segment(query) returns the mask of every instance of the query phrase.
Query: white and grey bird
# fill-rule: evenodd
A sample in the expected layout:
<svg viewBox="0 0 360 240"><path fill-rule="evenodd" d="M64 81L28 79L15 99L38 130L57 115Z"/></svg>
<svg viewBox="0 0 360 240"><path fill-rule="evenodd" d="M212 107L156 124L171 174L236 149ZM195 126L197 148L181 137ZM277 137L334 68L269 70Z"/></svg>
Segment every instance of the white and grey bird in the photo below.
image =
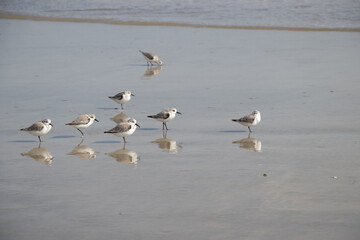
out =
<svg viewBox="0 0 360 240"><path fill-rule="evenodd" d="M128 122L123 122L118 124L113 128L109 130L104 132L105 133L111 133L119 137L122 137L124 141L125 144L126 142L125 136L126 137L132 135L135 131L137 127L141 128L140 127L135 119L132 118L127 121Z"/></svg>
<svg viewBox="0 0 360 240"><path fill-rule="evenodd" d="M31 125L32 126L25 128L19 130L24 131L25 131L31 134L31 135L38 136L39 141L41 142L41 140L40 136L42 136L46 134L51 130L53 126L50 119L47 118L43 120L35 123Z"/></svg>
<svg viewBox="0 0 360 240"><path fill-rule="evenodd" d="M65 124L73 127L77 129L82 135L83 138L84 136L84 135L82 131L79 129L84 129L88 127L94 123L94 121L100 122L96 119L95 114L83 114L79 116L75 119L75 120L69 123Z"/></svg>
<svg viewBox="0 0 360 240"><path fill-rule="evenodd" d="M253 114L250 114L241 118L237 119L232 119L232 121L237 122L243 125L248 127L250 133L251 131L250 127L256 126L259 122L260 124L261 119L261 115L259 111L257 110L256 110L251 113Z"/></svg>
<svg viewBox="0 0 360 240"><path fill-rule="evenodd" d="M115 101L116 103L121 104L121 109L123 109L123 104L125 104L125 103L130 101L131 100L131 96L136 96L130 92L132 91L126 90L125 92L121 92L113 96L109 96L109 98Z"/></svg>
<svg viewBox="0 0 360 240"><path fill-rule="evenodd" d="M167 122L168 122L175 118L176 114L182 114L176 110L178 109L172 108L171 109L167 109L155 115L151 115L146 117L152 118L163 123L163 131L165 126L167 131L168 129L166 123Z"/></svg>
<svg viewBox="0 0 360 240"><path fill-rule="evenodd" d="M152 66L153 64L154 63L155 63L160 66L164 63L159 59L159 57L158 56L152 53L146 52L142 52L144 51L139 50L140 54L141 52L142 54L146 60L147 61L147 65L151 64Z"/></svg>

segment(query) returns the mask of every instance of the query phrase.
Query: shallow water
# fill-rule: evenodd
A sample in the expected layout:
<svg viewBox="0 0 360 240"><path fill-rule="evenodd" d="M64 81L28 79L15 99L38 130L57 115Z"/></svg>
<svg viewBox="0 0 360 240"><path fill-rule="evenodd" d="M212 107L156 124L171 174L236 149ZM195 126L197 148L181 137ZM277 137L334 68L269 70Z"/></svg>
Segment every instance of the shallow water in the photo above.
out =
<svg viewBox="0 0 360 240"><path fill-rule="evenodd" d="M66 1L62 0L58 1L36 0L2 0L0 3L0 11L18 14L36 16L68 18L95 19L104 19L120 21L182 23L208 25L245 26L287 27L328 28L360 28L360 2L357 0L314 0L310 1L306 0L220 0L199 0L195 1L163 0L152 1L140 0L133 1L109 0L77 0Z"/></svg>
<svg viewBox="0 0 360 240"><path fill-rule="evenodd" d="M357 239L359 235L359 174L360 86L359 82L360 33L259 31L158 27L113 26L109 25L0 20L0 51L4 57L0 59L1 125L0 129L1 153L1 230L2 239L239 239ZM106 97L129 88L136 96L125 107L124 114L136 118L141 127L128 140L125 149L121 138L102 133L114 126L121 112L115 109L118 105ZM18 130L46 117L53 119L54 129L43 140L39 150L37 138ZM79 131L64 125L81 113L95 113L99 122L84 131L86 137L82 143ZM175 107L182 113L167 125L170 129L164 139L160 123L146 117L168 107ZM256 108L262 112L262 120L248 139L247 128L230 121L251 112ZM148 69L138 49L156 52L166 64L161 68Z"/></svg>

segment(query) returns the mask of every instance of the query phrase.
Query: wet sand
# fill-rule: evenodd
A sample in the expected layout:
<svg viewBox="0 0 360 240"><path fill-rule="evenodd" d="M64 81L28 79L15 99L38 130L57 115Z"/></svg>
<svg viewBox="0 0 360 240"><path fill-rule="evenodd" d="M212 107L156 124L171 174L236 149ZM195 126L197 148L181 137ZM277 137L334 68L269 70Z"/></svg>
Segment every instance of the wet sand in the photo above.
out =
<svg viewBox="0 0 360 240"><path fill-rule="evenodd" d="M360 34L352 32L263 31L155 26L136 26L59 22L9 20L1 19L0 24L0 52L4 57L0 58L1 125L0 130L1 168L0 237L6 239L324 239L357 239L360 234L359 160L360 102ZM107 97L129 88L136 96L125 105L123 114L136 118L141 127L129 138L125 148L120 137L102 134L123 117L117 104ZM37 138L18 130L46 117L52 119L54 127L39 148ZM64 125L81 113L95 113L99 122L84 130L85 138L82 143L78 130ZM160 123L146 117L168 107L176 107L182 114L168 124L170 130L163 136ZM262 112L262 121L249 137L247 128L230 121L256 109ZM156 52L164 62L164 67L148 68L138 49Z"/></svg>
<svg viewBox="0 0 360 240"><path fill-rule="evenodd" d="M30 20L37 21L67 22L80 23L96 23L116 25L135 26L155 26L178 27L205 28L224 29L251 30L260 30L293 31L312 31L321 32L325 31L342 32L360 32L360 28L351 28L347 27L339 28L330 28L322 27L324 28L298 27L289 27L273 26L275 27L267 26L246 26L224 25L202 24L179 23L173 22L151 22L145 21L141 22L137 21L121 21L110 19L93 19L89 18L61 17L30 16L14 14L0 11L0 19Z"/></svg>

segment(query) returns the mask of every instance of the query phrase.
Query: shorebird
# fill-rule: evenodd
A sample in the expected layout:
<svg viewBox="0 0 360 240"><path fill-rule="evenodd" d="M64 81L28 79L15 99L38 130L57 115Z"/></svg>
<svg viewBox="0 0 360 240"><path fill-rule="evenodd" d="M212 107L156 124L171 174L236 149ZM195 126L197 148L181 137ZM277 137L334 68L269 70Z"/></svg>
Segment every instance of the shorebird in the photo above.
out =
<svg viewBox="0 0 360 240"><path fill-rule="evenodd" d="M41 142L41 140L40 136L42 136L46 134L51 130L53 126L50 119L46 118L40 122L40 121L33 124L29 127L21 129L19 130L24 131L25 131L35 136L38 136L39 141Z"/></svg>
<svg viewBox="0 0 360 240"><path fill-rule="evenodd" d="M113 100L119 104L121 104L121 109L123 109L123 104L131 100L131 96L136 96L130 92L132 91L126 90L128 91L122 92L121 92L113 96L109 96L109 98Z"/></svg>
<svg viewBox="0 0 360 240"><path fill-rule="evenodd" d="M172 108L171 109L167 109L155 115L151 115L146 117L152 118L163 123L163 131L165 126L167 131L168 129L166 123L167 122L168 122L175 118L176 114L182 114L176 110L178 109Z"/></svg>
<svg viewBox="0 0 360 240"><path fill-rule="evenodd" d="M111 133L119 137L122 137L124 141L125 144L126 142L125 136L126 137L132 135L135 131L137 126L138 127L140 128L140 126L138 125L136 120L131 118L127 122L123 122L118 124L113 128L109 130L104 132L105 133Z"/></svg>
<svg viewBox="0 0 360 240"><path fill-rule="evenodd" d="M232 121L237 122L243 125L248 127L250 133L251 131L250 127L255 126L261 121L261 115L259 111L257 110L256 110L251 113L253 114L248 115L238 119L232 119Z"/></svg>
<svg viewBox="0 0 360 240"><path fill-rule="evenodd" d="M75 119L75 120L69 123L65 124L76 128L82 135L83 138L84 136L84 135L82 131L79 129L84 129L88 127L94 123L94 121L100 122L96 119L95 114L84 114L79 116Z"/></svg>
<svg viewBox="0 0 360 240"><path fill-rule="evenodd" d="M152 66L153 64L154 63L155 63L160 66L164 63L159 59L159 57L158 56L152 53L146 52L142 52L144 51L139 50L140 54L141 52L142 54L146 60L147 61L147 65L151 64Z"/></svg>

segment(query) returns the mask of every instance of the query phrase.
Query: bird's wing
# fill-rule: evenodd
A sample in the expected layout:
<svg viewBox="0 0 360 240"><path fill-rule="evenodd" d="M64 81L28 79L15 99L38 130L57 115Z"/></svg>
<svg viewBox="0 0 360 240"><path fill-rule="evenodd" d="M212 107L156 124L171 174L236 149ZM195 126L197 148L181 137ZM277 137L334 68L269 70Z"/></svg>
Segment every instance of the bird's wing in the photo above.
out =
<svg viewBox="0 0 360 240"><path fill-rule="evenodd" d="M113 128L105 132L108 133L116 133L125 132L131 129L131 124L127 123L123 123L119 124Z"/></svg>
<svg viewBox="0 0 360 240"><path fill-rule="evenodd" d="M167 112L163 112L165 111L161 112L155 115L150 116L148 117L160 119L165 119L169 118L170 114Z"/></svg>
<svg viewBox="0 0 360 240"><path fill-rule="evenodd" d="M252 123L255 119L255 115L251 114L246 116L245 116L239 119L240 122Z"/></svg>
<svg viewBox="0 0 360 240"><path fill-rule="evenodd" d="M40 122L37 122L35 123L29 127L24 129L26 131L40 131L45 127L44 124Z"/></svg>
<svg viewBox="0 0 360 240"><path fill-rule="evenodd" d="M87 115L82 115L78 116L76 120L72 121L78 124L88 124L90 121L90 117Z"/></svg>
<svg viewBox="0 0 360 240"><path fill-rule="evenodd" d="M69 125L73 125L88 124L90 120L89 116L87 115L81 115L79 116L75 119L75 120L70 123L66 124Z"/></svg>
<svg viewBox="0 0 360 240"><path fill-rule="evenodd" d="M151 60L153 60L155 55L151 53L143 52L141 52L145 57Z"/></svg>
<svg viewBox="0 0 360 240"><path fill-rule="evenodd" d="M114 99L122 100L125 93L123 92L121 92L112 97L110 98L116 98Z"/></svg>

